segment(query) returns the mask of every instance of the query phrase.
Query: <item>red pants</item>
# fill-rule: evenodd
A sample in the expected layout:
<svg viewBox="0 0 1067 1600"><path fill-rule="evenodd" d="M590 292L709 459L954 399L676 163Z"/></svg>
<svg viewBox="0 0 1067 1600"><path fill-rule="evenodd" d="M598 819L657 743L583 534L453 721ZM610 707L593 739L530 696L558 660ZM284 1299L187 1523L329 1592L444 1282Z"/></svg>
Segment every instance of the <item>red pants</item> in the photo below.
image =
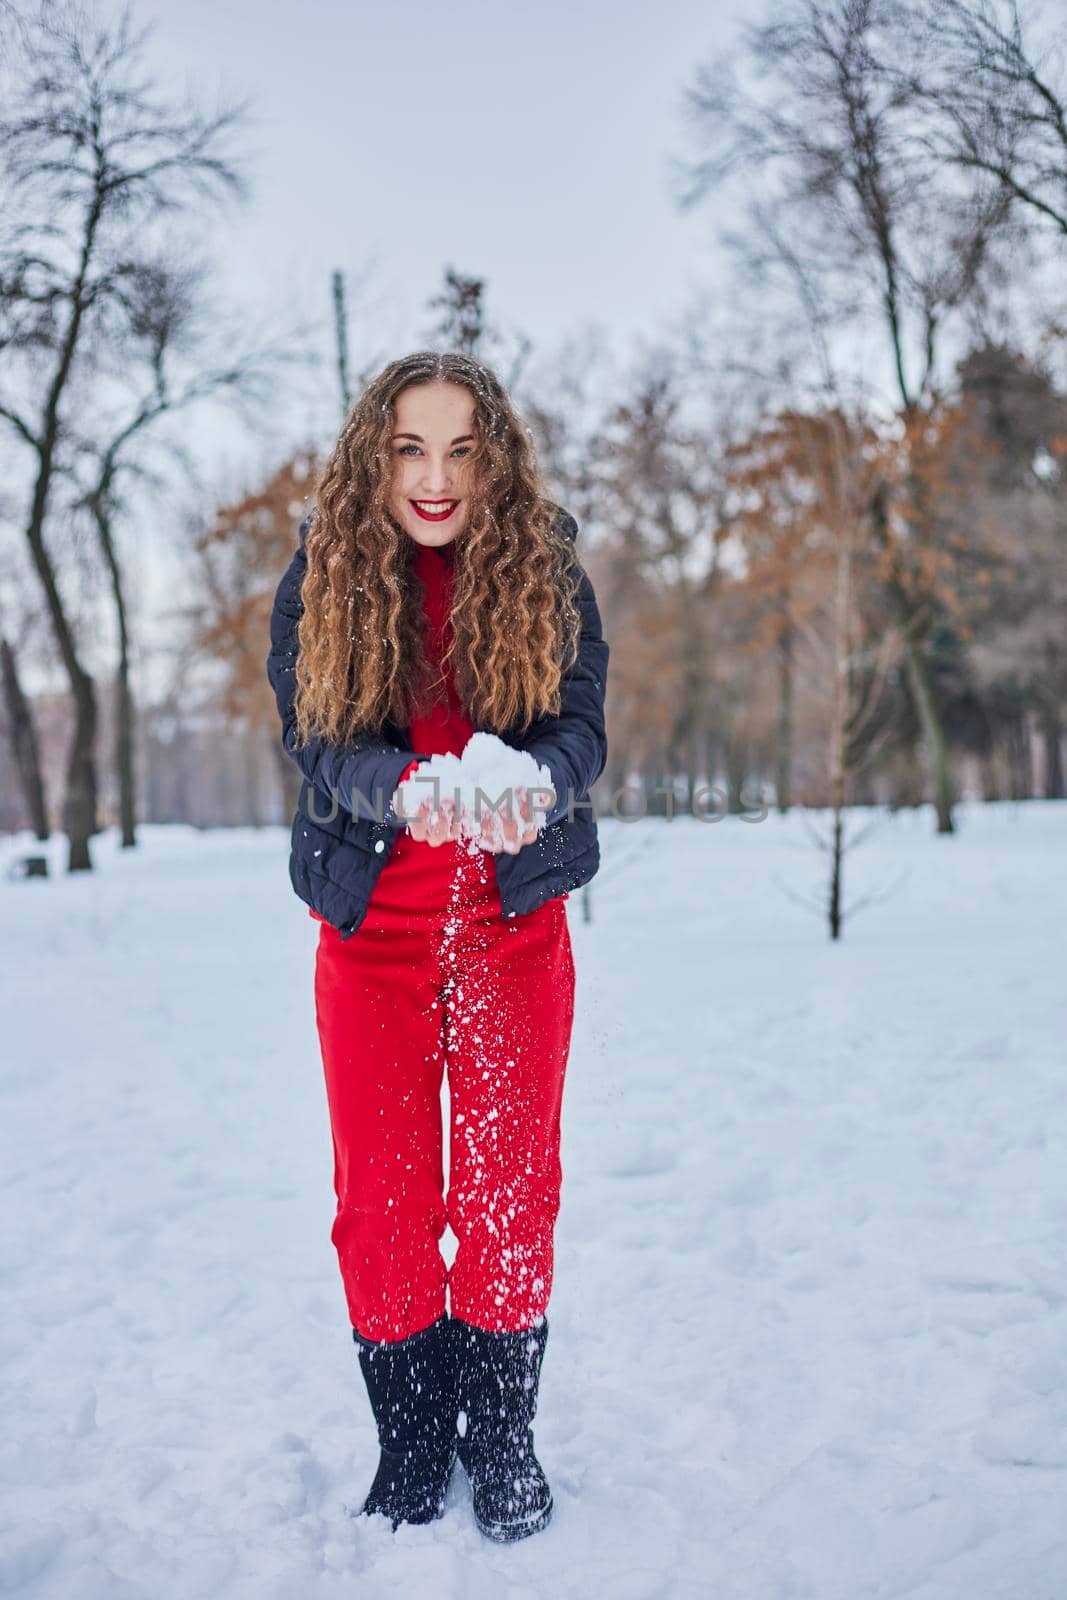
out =
<svg viewBox="0 0 1067 1600"><path fill-rule="evenodd" d="M444 1313L447 1283L452 1314L489 1331L524 1329L546 1310L552 1283L554 1226L560 1204L560 1111L573 1016L574 970L564 895L519 918L502 918L492 857L478 847L454 842L434 848L401 834L379 879L364 921L347 941L321 917L314 994L332 1131L337 1212L332 1228L352 1326L367 1338L394 1340L422 1330ZM444 1196L441 1087L447 1066L450 1100L449 1187ZM449 1271L437 1246L448 1222L459 1244Z"/></svg>

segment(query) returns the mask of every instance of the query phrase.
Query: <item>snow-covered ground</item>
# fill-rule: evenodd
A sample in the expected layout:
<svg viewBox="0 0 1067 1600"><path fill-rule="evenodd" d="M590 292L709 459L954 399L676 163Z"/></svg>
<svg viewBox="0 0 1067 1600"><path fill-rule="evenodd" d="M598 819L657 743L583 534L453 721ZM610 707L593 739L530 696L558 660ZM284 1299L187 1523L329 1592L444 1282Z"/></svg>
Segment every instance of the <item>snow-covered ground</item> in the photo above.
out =
<svg viewBox="0 0 1067 1600"><path fill-rule="evenodd" d="M417 1529L354 1517L378 1457L331 1242L333 1166L311 991L316 926L288 887L287 832L146 827L134 853L98 838L94 874L14 883L1 874L30 836L0 843L0 967L5 983L0 1119L3 1314L0 1326L0 1593L68 1600L590 1600L1063 1600L1067 1593L1067 1008L1064 953L1067 805L961 806L957 837L937 839L929 811L886 817L848 860L848 897L889 888L834 944L800 897L821 895L825 862L800 820L602 824L604 862L586 923L579 893L568 904L580 989L564 1106L564 1188L536 1440L557 1500L550 1528L509 1548L489 1544L475 1529L461 1471L442 1521Z"/></svg>

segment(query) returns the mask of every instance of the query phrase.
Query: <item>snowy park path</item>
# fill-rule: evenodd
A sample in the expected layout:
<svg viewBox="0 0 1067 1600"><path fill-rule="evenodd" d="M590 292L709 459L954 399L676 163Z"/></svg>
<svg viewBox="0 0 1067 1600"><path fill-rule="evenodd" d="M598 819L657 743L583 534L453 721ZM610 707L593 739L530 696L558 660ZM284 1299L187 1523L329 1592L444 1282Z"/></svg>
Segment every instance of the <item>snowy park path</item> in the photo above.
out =
<svg viewBox="0 0 1067 1600"><path fill-rule="evenodd" d="M961 806L958 837L936 839L928 811L885 818L848 861L848 899L895 883L890 897L860 913L836 948L796 895L819 895L824 864L799 820L601 824L604 862L587 925L579 892L567 903L578 974L577 1016L564 1100L564 1188L536 1440L557 1501L549 1529L512 1547L491 1546L475 1529L461 1472L439 1524L391 1532L382 1519L354 1519L377 1455L333 1253L330 1141L311 990L316 927L288 888L286 830L143 829L138 851L118 853L113 833L94 842L95 874L0 885L0 965L5 987L0 1107L3 1321L0 1327L0 1594L82 1600L429 1600L1062 1600L1067 1593L1067 1012L1063 934L1067 862L1067 805ZM27 835L0 846L0 863L31 846Z"/></svg>

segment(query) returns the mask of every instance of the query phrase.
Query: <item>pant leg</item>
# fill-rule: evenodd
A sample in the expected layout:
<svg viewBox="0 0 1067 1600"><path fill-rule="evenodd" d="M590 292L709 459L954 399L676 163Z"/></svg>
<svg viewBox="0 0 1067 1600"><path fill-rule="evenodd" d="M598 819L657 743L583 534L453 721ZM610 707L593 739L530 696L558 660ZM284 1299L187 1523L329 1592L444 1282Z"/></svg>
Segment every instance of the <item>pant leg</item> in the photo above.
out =
<svg viewBox="0 0 1067 1600"><path fill-rule="evenodd" d="M574 966L564 900L558 897L519 919L491 917L455 926L453 978L446 986L446 1061L451 1099L448 1218L459 1246L448 1278L451 1314L488 1331L525 1329L546 1310L552 1285L554 1227L561 1200L560 1113L574 1011Z"/></svg>
<svg viewBox="0 0 1067 1600"><path fill-rule="evenodd" d="M438 1246L446 1225L442 1148L443 1010L436 954L440 934L432 923L412 918L408 926L387 931L363 928L344 942L333 927L321 921L315 972L316 1015L323 1059L334 1154L334 1184L338 1207L330 1235L337 1252L352 1327L370 1339L398 1340L431 1325L445 1310L447 1268Z"/></svg>

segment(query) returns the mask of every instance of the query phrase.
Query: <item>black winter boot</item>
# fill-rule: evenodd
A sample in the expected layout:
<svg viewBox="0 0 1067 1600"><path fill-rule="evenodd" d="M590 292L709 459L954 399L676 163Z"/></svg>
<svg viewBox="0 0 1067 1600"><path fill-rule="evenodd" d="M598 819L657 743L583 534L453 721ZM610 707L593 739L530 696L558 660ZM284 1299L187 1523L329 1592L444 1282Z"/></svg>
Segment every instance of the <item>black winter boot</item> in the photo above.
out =
<svg viewBox="0 0 1067 1600"><path fill-rule="evenodd" d="M426 1523L442 1515L447 1488L456 1453L456 1427L458 1407L456 1362L446 1314L425 1329L399 1341L381 1342L368 1339L352 1328L378 1432L381 1459L361 1514L382 1513L391 1518L394 1531L399 1523Z"/></svg>
<svg viewBox="0 0 1067 1600"><path fill-rule="evenodd" d="M475 1519L481 1532L497 1542L510 1542L537 1532L549 1522L553 1506L551 1490L534 1452L532 1425L537 1406L539 1377L548 1329L544 1316L539 1325L512 1332L489 1332L453 1317L451 1330L459 1353L459 1422L466 1418L466 1430L458 1439L458 1456L471 1481Z"/></svg>

